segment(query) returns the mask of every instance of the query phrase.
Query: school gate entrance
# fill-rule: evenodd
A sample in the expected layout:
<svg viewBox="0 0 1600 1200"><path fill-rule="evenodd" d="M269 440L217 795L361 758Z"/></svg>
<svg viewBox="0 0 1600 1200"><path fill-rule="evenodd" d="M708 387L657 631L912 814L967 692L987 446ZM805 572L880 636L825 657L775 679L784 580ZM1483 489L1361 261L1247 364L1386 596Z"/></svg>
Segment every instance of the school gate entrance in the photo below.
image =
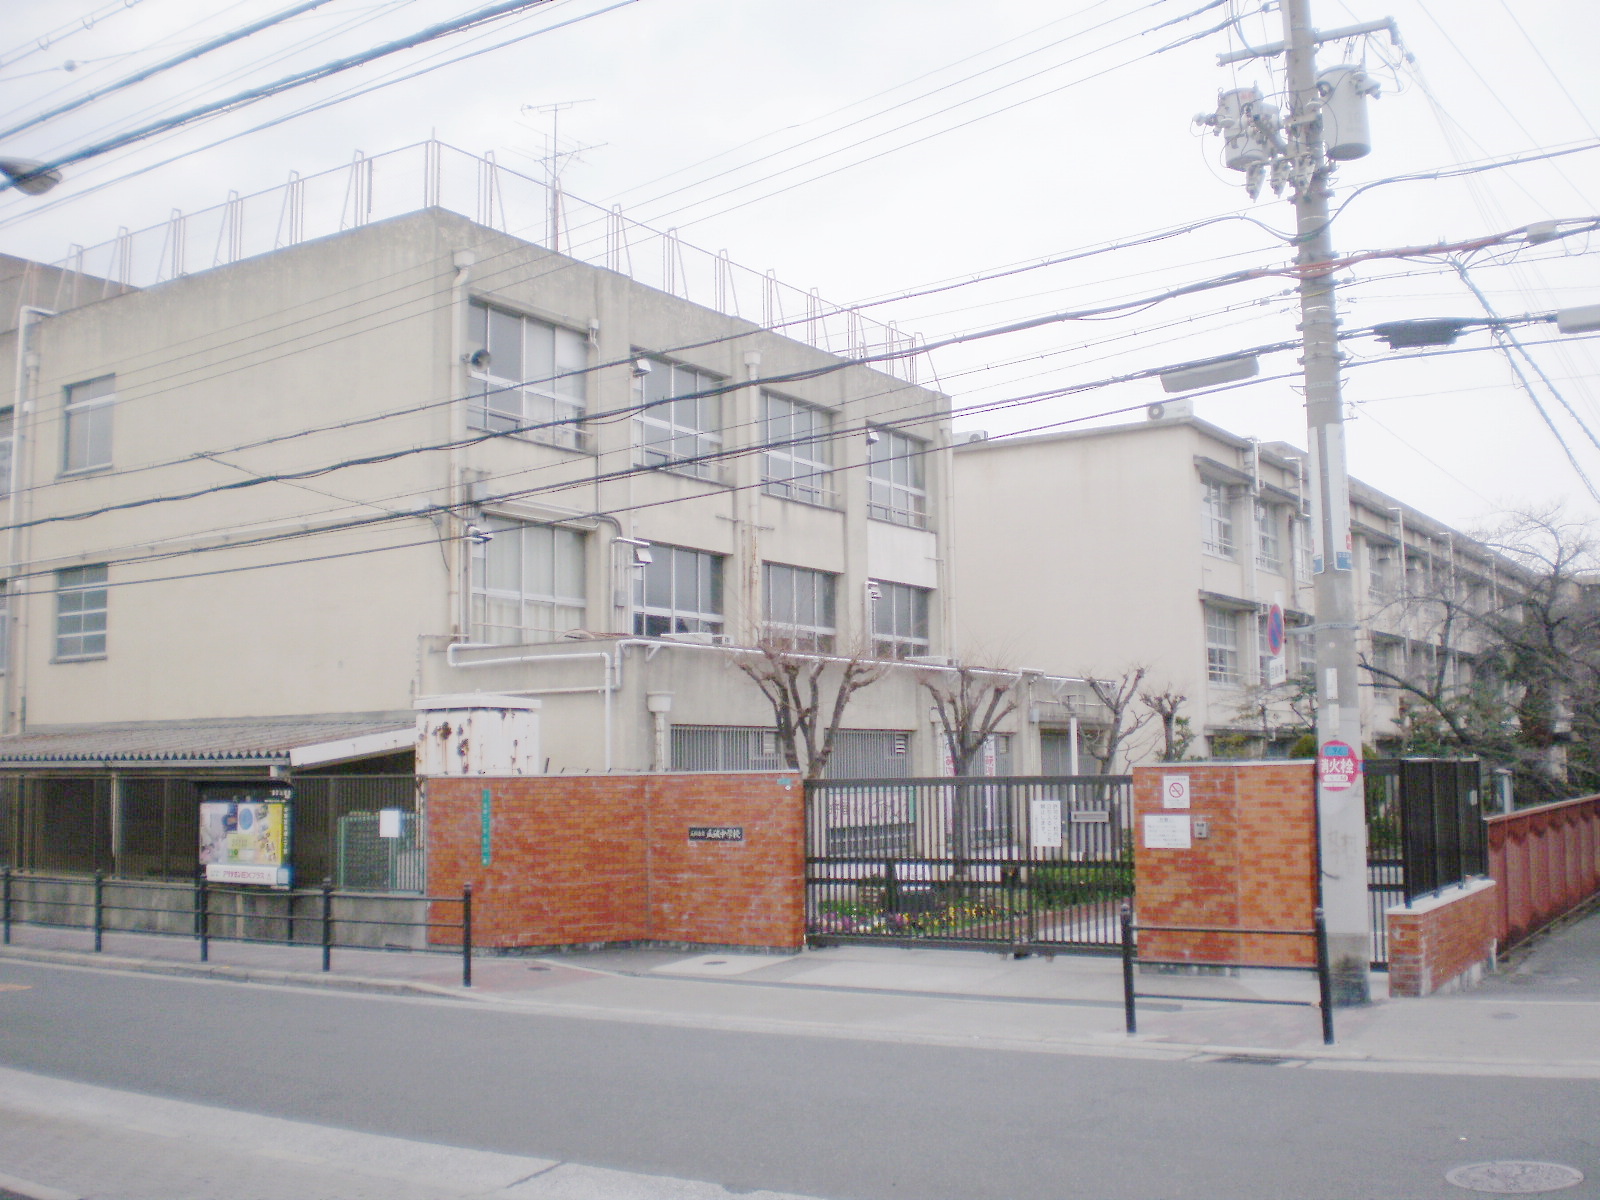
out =
<svg viewBox="0 0 1600 1200"><path fill-rule="evenodd" d="M845 780L812 781L806 784L806 933L812 945L859 941L971 947L1089 950L1120 946L1119 904L1133 894L1132 776L1094 776Z"/></svg>

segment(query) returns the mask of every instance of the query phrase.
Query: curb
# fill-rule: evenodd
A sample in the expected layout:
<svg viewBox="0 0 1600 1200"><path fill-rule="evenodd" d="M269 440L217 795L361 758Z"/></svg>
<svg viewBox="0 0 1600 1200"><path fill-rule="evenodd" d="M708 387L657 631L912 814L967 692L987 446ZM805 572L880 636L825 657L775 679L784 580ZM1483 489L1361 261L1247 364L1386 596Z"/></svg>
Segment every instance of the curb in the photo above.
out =
<svg viewBox="0 0 1600 1200"><path fill-rule="evenodd" d="M80 1200L78 1193L65 1191L0 1173L0 1193L7 1193L22 1197L26 1200Z"/></svg>
<svg viewBox="0 0 1600 1200"><path fill-rule="evenodd" d="M417 995L467 1000L485 999L465 989L454 989L434 984L334 973L292 971L221 964L186 963L159 959L140 959L112 955L10 946L0 948L0 958L134 973L243 982L384 994Z"/></svg>

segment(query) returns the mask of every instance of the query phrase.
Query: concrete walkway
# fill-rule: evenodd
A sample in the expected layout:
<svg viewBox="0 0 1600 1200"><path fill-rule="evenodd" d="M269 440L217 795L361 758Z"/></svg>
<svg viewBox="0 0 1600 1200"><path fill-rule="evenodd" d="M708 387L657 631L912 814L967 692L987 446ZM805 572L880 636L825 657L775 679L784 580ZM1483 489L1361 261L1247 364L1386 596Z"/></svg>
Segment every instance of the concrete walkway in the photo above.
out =
<svg viewBox="0 0 1600 1200"><path fill-rule="evenodd" d="M209 963L201 964L194 940L108 932L98 955L85 931L16 925L1 958L262 983L418 994L582 1018L847 1038L1172 1059L1246 1055L1319 1068L1600 1079L1600 908L1534 939L1476 989L1419 999L1388 999L1385 976L1375 974L1372 1005L1335 1011L1336 1044L1324 1047L1313 976L1308 972L1249 972L1229 978L1139 973L1136 1035L1125 1032L1120 959L1069 955L1016 959L992 953L862 946L809 950L792 955L628 949L529 957L484 955L473 959L473 988L462 989L459 955L334 949L331 973L322 974L319 948L212 942Z"/></svg>

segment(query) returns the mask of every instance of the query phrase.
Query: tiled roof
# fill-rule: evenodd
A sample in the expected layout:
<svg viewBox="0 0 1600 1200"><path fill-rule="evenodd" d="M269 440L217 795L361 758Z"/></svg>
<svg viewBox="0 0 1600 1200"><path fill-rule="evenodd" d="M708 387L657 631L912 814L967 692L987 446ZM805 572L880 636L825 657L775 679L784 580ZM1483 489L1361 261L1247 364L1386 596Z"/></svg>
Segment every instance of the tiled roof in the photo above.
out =
<svg viewBox="0 0 1600 1200"><path fill-rule="evenodd" d="M287 764L292 749L415 727L415 716L409 713L369 713L346 715L126 723L54 727L0 738L0 766L71 764L212 763L220 765Z"/></svg>

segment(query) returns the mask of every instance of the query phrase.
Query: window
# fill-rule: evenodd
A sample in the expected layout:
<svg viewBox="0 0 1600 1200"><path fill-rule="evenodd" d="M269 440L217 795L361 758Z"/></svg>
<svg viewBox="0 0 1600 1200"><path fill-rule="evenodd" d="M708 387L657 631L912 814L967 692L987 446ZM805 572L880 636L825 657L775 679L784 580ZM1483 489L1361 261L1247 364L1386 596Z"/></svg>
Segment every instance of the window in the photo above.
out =
<svg viewBox="0 0 1600 1200"><path fill-rule="evenodd" d="M107 566L97 565L56 571L57 612L55 657L59 660L87 659L104 657L107 651Z"/></svg>
<svg viewBox="0 0 1600 1200"><path fill-rule="evenodd" d="M929 625L929 599L931 594L928 590L906 585L872 580L869 591L874 655L883 658L902 658L926 655L930 648Z"/></svg>
<svg viewBox="0 0 1600 1200"><path fill-rule="evenodd" d="M472 638L476 641L495 644L515 644L550 641L585 623L585 536L580 532L553 526L526 524L498 518L488 518L481 524L493 538L473 545L471 555Z"/></svg>
<svg viewBox="0 0 1600 1200"><path fill-rule="evenodd" d="M1392 584L1391 573L1394 551L1392 547L1368 542L1367 546L1368 558L1368 594L1370 599L1381 602L1388 600Z"/></svg>
<svg viewBox="0 0 1600 1200"><path fill-rule="evenodd" d="M817 504L829 504L832 500L830 475L832 462L831 415L827 410L764 392L761 396L764 444L763 467L764 491L770 495Z"/></svg>
<svg viewBox="0 0 1600 1200"><path fill-rule="evenodd" d="M1231 559L1235 554L1233 507L1229 485L1212 481L1204 481L1203 517L1204 525L1203 534L1205 552Z"/></svg>
<svg viewBox="0 0 1600 1200"><path fill-rule="evenodd" d="M645 406L635 419L640 465L668 468L706 479L720 479L720 463L711 458L721 451L721 396L697 394L717 387L721 381L706 373L660 359L649 358L650 372L634 376L634 402Z"/></svg>
<svg viewBox="0 0 1600 1200"><path fill-rule="evenodd" d="M1283 558L1278 507L1267 504L1256 504L1255 509L1256 526L1258 537L1256 563L1259 568L1281 574L1283 570Z"/></svg>
<svg viewBox="0 0 1600 1200"><path fill-rule="evenodd" d="M488 352L487 364L470 369L469 420L471 427L495 432L516 431L520 436L567 448L582 448L584 434L578 424L585 412L588 353L585 335L473 301L469 310L469 343Z"/></svg>
<svg viewBox="0 0 1600 1200"><path fill-rule="evenodd" d="M767 562L764 566L764 617L771 635L782 639L797 649L831 654L835 646L836 625L835 610L836 577L828 573Z"/></svg>
<svg viewBox="0 0 1600 1200"><path fill-rule="evenodd" d="M634 633L646 636L691 632L721 633L723 626L723 560L721 556L700 551L653 544L649 549L651 561L644 566L636 580Z"/></svg>
<svg viewBox="0 0 1600 1200"><path fill-rule="evenodd" d="M906 435L885 430L873 430L869 433L877 439L869 444L868 497L868 515L874 519L919 528L926 527L927 500L924 465L926 443Z"/></svg>
<svg viewBox="0 0 1600 1200"><path fill-rule="evenodd" d="M111 465L112 414L115 402L115 376L108 376L98 379L67 387L64 413L64 437L63 470L68 472L102 468Z"/></svg>
<svg viewBox="0 0 1600 1200"><path fill-rule="evenodd" d="M1207 605L1205 609L1205 624L1207 651L1208 679L1211 683L1236 684L1240 682L1238 615L1236 611Z"/></svg>

